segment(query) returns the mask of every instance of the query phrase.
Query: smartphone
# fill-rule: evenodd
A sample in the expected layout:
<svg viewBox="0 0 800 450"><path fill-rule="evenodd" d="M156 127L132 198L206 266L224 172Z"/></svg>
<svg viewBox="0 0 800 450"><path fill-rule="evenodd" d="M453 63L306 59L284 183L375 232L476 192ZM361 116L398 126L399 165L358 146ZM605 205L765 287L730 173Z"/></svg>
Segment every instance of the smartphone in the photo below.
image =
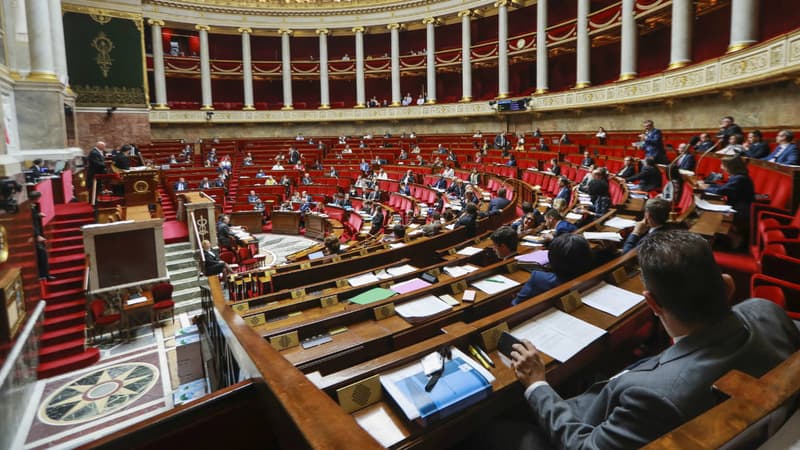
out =
<svg viewBox="0 0 800 450"><path fill-rule="evenodd" d="M517 343L521 343L521 341L509 333L504 331L501 335L498 341L498 350L504 355L509 358L511 358L511 353L513 350L512 346Z"/></svg>

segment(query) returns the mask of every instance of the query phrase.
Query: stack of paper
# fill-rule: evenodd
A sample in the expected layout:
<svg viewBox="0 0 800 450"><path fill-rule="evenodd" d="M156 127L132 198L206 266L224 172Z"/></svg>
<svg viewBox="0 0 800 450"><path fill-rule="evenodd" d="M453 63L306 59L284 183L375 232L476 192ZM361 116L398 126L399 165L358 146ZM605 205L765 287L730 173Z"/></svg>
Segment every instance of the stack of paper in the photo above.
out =
<svg viewBox="0 0 800 450"><path fill-rule="evenodd" d="M535 347L548 355L561 362L565 362L605 333L604 330L554 308L552 308L512 330L511 334L520 339L529 339Z"/></svg>
<svg viewBox="0 0 800 450"><path fill-rule="evenodd" d="M695 198L695 203L697 207L707 211L722 212L735 212L731 206L729 205L714 204L707 201L696 195Z"/></svg>
<svg viewBox="0 0 800 450"><path fill-rule="evenodd" d="M386 272L393 276L398 276L414 272L419 269L409 264L393 267L386 269Z"/></svg>
<svg viewBox="0 0 800 450"><path fill-rule="evenodd" d="M478 281L472 284L472 286L490 295L492 295L506 290L521 284L516 281L508 278L502 275L494 275Z"/></svg>
<svg viewBox="0 0 800 450"><path fill-rule="evenodd" d="M572 221L581 220L583 217L583 215L581 214L570 212L566 214L565 218L569 220L574 220Z"/></svg>
<svg viewBox="0 0 800 450"><path fill-rule="evenodd" d="M636 225L636 221L634 220L617 217L614 217L606 222L604 225L608 227L614 227L612 228L622 229L632 227Z"/></svg>
<svg viewBox="0 0 800 450"><path fill-rule="evenodd" d="M457 254L461 255L470 256L474 255L482 251L483 249L470 246L467 246L458 251Z"/></svg>
<svg viewBox="0 0 800 450"><path fill-rule="evenodd" d="M393 421L384 405L363 413L359 413L355 415L355 419L360 426L364 429L384 447L389 447L402 440L404 436L402 432Z"/></svg>
<svg viewBox="0 0 800 450"><path fill-rule="evenodd" d="M643 296L609 284L602 282L587 292L583 293L582 300L585 304L615 316L621 315L641 302L644 298Z"/></svg>
<svg viewBox="0 0 800 450"><path fill-rule="evenodd" d="M398 294L394 291L378 287L377 288L373 288L354 297L348 300L352 303L364 305L382 300Z"/></svg>
<svg viewBox="0 0 800 450"><path fill-rule="evenodd" d="M431 295L403 303L395 307L395 312L402 317L412 322L417 320L435 315L452 309L452 306L445 303L435 296Z"/></svg>
<svg viewBox="0 0 800 450"><path fill-rule="evenodd" d="M369 272L364 274L349 278L348 282L351 286L356 287L360 286L379 281L379 278L372 273Z"/></svg>
<svg viewBox="0 0 800 450"><path fill-rule="evenodd" d="M415 278L410 280L409 280L395 284L390 287L391 290L399 294L403 294L414 291L424 289L430 286L432 284L426 281L419 278Z"/></svg>
<svg viewBox="0 0 800 450"><path fill-rule="evenodd" d="M542 265L543 266L549 263L549 250L539 250L516 256L515 259L521 263L526 263Z"/></svg>
<svg viewBox="0 0 800 450"><path fill-rule="evenodd" d="M479 268L469 264L465 264L467 265L444 267L443 271L452 277L459 277L465 275L478 269Z"/></svg>
<svg viewBox="0 0 800 450"><path fill-rule="evenodd" d="M590 240L603 240L617 242L621 242L622 238L620 234L616 232L585 232L584 235L585 239Z"/></svg>

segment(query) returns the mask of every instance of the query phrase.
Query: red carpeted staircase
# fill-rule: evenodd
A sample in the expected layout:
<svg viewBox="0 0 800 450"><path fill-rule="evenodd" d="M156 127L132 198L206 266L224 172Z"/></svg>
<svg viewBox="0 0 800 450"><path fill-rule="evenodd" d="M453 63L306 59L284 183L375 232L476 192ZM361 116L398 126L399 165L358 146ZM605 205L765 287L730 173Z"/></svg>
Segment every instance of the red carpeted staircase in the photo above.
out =
<svg viewBox="0 0 800 450"><path fill-rule="evenodd" d="M174 205L172 200L165 190L163 186L159 183L159 194L161 201L161 205L162 211L165 221L175 221L177 216L176 215L176 206Z"/></svg>
<svg viewBox="0 0 800 450"><path fill-rule="evenodd" d="M86 299L83 288L85 269L85 262L81 226L94 223L94 214L91 206L86 203L72 203L65 205L57 205L55 218L46 226L49 249L50 275L57 277L52 281L42 282L42 297L46 302L42 335L40 339L38 378L45 378L86 367L99 360L99 349L85 347Z"/></svg>

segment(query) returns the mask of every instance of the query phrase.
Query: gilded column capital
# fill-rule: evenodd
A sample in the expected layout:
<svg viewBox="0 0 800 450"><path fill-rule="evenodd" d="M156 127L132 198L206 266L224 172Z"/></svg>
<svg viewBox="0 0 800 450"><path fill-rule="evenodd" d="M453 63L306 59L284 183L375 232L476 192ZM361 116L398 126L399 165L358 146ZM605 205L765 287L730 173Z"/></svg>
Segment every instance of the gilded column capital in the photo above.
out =
<svg viewBox="0 0 800 450"><path fill-rule="evenodd" d="M278 30L278 33L282 35L289 35L291 36L293 34L293 30L289 29L283 29L283 28Z"/></svg>
<svg viewBox="0 0 800 450"><path fill-rule="evenodd" d="M318 28L320 29L316 29L315 32L318 35L324 34L328 34L330 33L329 29L325 28Z"/></svg>
<svg viewBox="0 0 800 450"><path fill-rule="evenodd" d="M387 24L387 29L392 30L398 29L398 30L402 28L402 25L398 23Z"/></svg>
<svg viewBox="0 0 800 450"><path fill-rule="evenodd" d="M252 29L249 27L241 27L237 29L237 32L241 34L245 33L252 34Z"/></svg>
<svg viewBox="0 0 800 450"><path fill-rule="evenodd" d="M199 25L195 25L195 29L199 31L210 31L211 27L209 25L197 24Z"/></svg>
<svg viewBox="0 0 800 450"><path fill-rule="evenodd" d="M440 20L440 19L433 17L427 17L422 20L422 23L426 25L431 24L435 25L439 25L441 21Z"/></svg>
<svg viewBox="0 0 800 450"><path fill-rule="evenodd" d="M498 0L494 2L494 7L509 6L510 6L512 2L509 0Z"/></svg>
<svg viewBox="0 0 800 450"><path fill-rule="evenodd" d="M148 19L147 23L152 26L155 25L161 26L161 27L165 26L165 22L163 20L157 19Z"/></svg>
<svg viewBox="0 0 800 450"><path fill-rule="evenodd" d="M473 11L468 9L469 10L465 10L458 12L458 17L470 17L474 15L474 13Z"/></svg>
<svg viewBox="0 0 800 450"><path fill-rule="evenodd" d="M353 27L351 31L354 33L363 33L365 30L366 29L362 26L355 26L357 27Z"/></svg>

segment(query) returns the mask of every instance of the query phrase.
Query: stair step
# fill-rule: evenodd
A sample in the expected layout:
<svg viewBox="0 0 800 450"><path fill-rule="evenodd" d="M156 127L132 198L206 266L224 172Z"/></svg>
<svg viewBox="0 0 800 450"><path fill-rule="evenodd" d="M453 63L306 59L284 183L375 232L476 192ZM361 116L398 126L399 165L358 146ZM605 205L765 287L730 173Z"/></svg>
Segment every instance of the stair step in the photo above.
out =
<svg viewBox="0 0 800 450"><path fill-rule="evenodd" d="M52 292L48 293L45 297L47 301L69 298L71 298L77 295L84 296L84 291L82 287L77 288L73 288L61 290L57 292Z"/></svg>
<svg viewBox="0 0 800 450"><path fill-rule="evenodd" d="M67 328L74 325L84 325L86 318L86 314L83 310L78 312L75 312L55 315L54 317L46 317L43 322L43 326L45 331Z"/></svg>
<svg viewBox="0 0 800 450"><path fill-rule="evenodd" d="M57 218L50 222L49 226L56 228L62 229L67 228L80 228L81 226L94 223L94 218L71 218L61 219Z"/></svg>
<svg viewBox="0 0 800 450"><path fill-rule="evenodd" d="M165 246L165 249L168 255L174 251L191 251L191 244L189 243L179 243L177 244L172 244Z"/></svg>
<svg viewBox="0 0 800 450"><path fill-rule="evenodd" d="M83 241L82 234L77 234L61 237L52 237L48 239L48 243L53 247L63 245L82 245Z"/></svg>
<svg viewBox="0 0 800 450"><path fill-rule="evenodd" d="M81 353L85 350L85 339L80 338L40 348L39 353L39 359L41 363L52 361Z"/></svg>
<svg viewBox="0 0 800 450"><path fill-rule="evenodd" d="M46 378L87 367L93 364L99 360L100 354L98 348L90 348L78 354L48 362L39 365L37 369L37 374L39 379Z"/></svg>
<svg viewBox="0 0 800 450"><path fill-rule="evenodd" d="M81 244L79 245L66 245L54 247L50 247L49 254L52 256L57 254L60 255L76 253L80 253L82 256L85 247Z"/></svg>
<svg viewBox="0 0 800 450"><path fill-rule="evenodd" d="M40 341L42 346L60 343L79 338L83 339L85 334L85 325L82 324L45 332L40 336Z"/></svg>
<svg viewBox="0 0 800 450"><path fill-rule="evenodd" d="M45 315L48 316L55 314L62 314L72 312L84 311L86 306L85 300L79 300L59 301L51 302L46 300L47 303L45 307Z"/></svg>
<svg viewBox="0 0 800 450"><path fill-rule="evenodd" d="M65 276L66 277L58 277L54 280L46 282L46 287L49 292L56 292L61 289L65 289L72 288L81 287L84 280L82 276L73 276L69 277Z"/></svg>
<svg viewBox="0 0 800 450"><path fill-rule="evenodd" d="M71 266L55 269L51 269L50 274L59 278L66 278L79 277L83 280L84 272L84 266Z"/></svg>

